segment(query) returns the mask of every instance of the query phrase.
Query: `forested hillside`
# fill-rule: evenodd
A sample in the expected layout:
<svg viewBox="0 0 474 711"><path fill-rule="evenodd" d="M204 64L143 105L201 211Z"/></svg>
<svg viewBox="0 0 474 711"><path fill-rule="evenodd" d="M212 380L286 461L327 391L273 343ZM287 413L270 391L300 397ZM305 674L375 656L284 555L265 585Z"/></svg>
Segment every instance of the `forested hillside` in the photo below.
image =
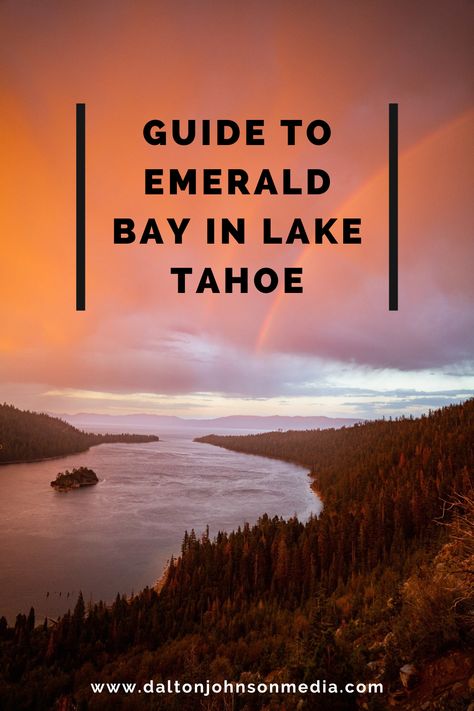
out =
<svg viewBox="0 0 474 711"><path fill-rule="evenodd" d="M432 521L442 513L443 502L455 493L469 491L474 457L474 399L461 406L448 407L417 419L409 418L392 421L375 421L347 428L316 431L277 432L245 436L207 436L197 440L242 452L280 458L307 466L311 470L317 490L321 493L327 511L317 524L319 538L332 541L331 562L324 567L332 588L342 576L343 581L348 575L374 567L378 562L395 561L408 549L425 541L432 541L438 530Z"/></svg>
<svg viewBox="0 0 474 711"><path fill-rule="evenodd" d="M304 463L313 470L325 505L320 518L303 522L262 516L258 523L210 539L207 532L199 536L193 531L185 533L180 556L172 560L159 590L147 590L129 600L119 596L111 608L100 602L86 609L81 596L73 612L34 630L34 614L19 616L13 629L0 621L0 701L1 709L49 709L61 697L62 709L226 709L254 711L348 711L362 707L374 711L388 708L457 711L467 708L469 676L473 674L473 555L474 500L470 476L474 465L474 400L416 419L374 422L344 430L273 433L248 437L205 438L209 441L244 451L281 457ZM338 683L378 680L384 684L384 696L324 695L314 698L296 695L283 697L249 695L221 700L181 696L93 696L90 681L132 681L142 684L152 678L188 681L223 680L311 682L319 678ZM414 663L418 671L411 690L402 688L400 666Z"/></svg>
<svg viewBox="0 0 474 711"><path fill-rule="evenodd" d="M0 464L12 462L26 462L45 458L62 456L86 450L92 446L104 443L123 442L133 442L142 443L152 441L158 441L159 437L152 435L118 434L96 434L83 432L57 418L47 415L18 409L11 405L3 404L0 408Z"/></svg>

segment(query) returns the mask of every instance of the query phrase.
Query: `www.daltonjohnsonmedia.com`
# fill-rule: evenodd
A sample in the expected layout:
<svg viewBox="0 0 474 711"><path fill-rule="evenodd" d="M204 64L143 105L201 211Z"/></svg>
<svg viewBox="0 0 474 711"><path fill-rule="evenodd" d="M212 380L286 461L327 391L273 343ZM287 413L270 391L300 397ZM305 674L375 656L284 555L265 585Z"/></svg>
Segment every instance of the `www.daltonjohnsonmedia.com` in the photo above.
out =
<svg viewBox="0 0 474 711"><path fill-rule="evenodd" d="M155 694L198 694L206 697L211 695L224 694L334 694L342 693L351 694L383 694L383 684L377 683L350 682L344 685L340 685L324 680L318 680L312 683L294 683L284 682L280 683L250 682L230 682L226 680L222 682L210 682L182 683L176 680L167 680L163 682L155 682L151 680L140 686L133 682L101 683L91 683L91 688L94 694L132 694L136 693Z"/></svg>

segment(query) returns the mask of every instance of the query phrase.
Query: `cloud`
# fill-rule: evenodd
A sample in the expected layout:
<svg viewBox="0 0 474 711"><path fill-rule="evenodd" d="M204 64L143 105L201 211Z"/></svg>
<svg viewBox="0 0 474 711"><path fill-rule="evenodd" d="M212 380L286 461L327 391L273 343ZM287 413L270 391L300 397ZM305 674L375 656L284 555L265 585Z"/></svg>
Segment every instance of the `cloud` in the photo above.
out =
<svg viewBox="0 0 474 711"><path fill-rule="evenodd" d="M29 385L5 384L2 389L4 394L20 405L31 396L39 409L59 412L100 411L121 412L172 412L186 416L218 413L239 412L302 414L343 414L361 416L375 416L388 412L421 412L429 408L474 396L474 372L450 373L442 369L403 371L395 369L378 369L306 356L252 353L245 349L193 335L179 333L162 345L159 356L144 343L140 349L120 349L114 358L108 354L98 368L97 343L90 356L84 349L69 361L69 376L59 378L51 372L50 360L46 359L42 386L35 383L36 369L32 371ZM20 361L17 373L23 374L23 365Z"/></svg>
<svg viewBox="0 0 474 711"><path fill-rule="evenodd" d="M129 407L128 395L152 393L155 407L177 406L160 398L181 398L181 406L197 407L195 396L264 403L280 396L307 408L315 397L321 406L341 407L345 397L369 398L378 393L398 400L418 382L459 393L473 370L474 338L470 183L473 177L469 150L472 120L469 75L471 55L464 3L455 12L439 2L427 12L415 3L371 5L369 15L347 2L342 15L336 5L304 3L304 18L287 3L277 1L269 12L256 6L249 15L232 4L170 7L163 13L154 2L87 3L79 14L73 3L54 3L44 11L21 3L2 4L5 38L0 49L7 76L2 88L2 131L9 139L0 165L8 210L2 219L0 369L4 392L16 392L20 401L42 402L42 392L61 392L63 405L71 392L116 393ZM243 167L253 176L266 166L277 174L290 165L298 181L308 168L320 167L330 172L332 184L327 196L144 196L142 175L147 167L211 167ZM210 265L220 280L225 266L281 269L294 264L304 266L304 294L177 294L170 267L191 265L196 273ZM171 119L265 118L266 146L230 146L150 147L142 140L142 125L153 116ZM87 312L74 312L74 104L80 96L87 100ZM387 102L395 98L400 102L400 311L387 311ZM361 216L363 245L263 246L261 240L262 219L270 215L275 234L286 235L294 217L302 217L310 234L315 216ZM183 245L113 245L113 217L129 214L141 225L148 218L191 217L189 233ZM318 116L330 121L334 134L327 146L286 146L279 119L293 116L307 122ZM247 219L246 245L205 245L203 226L208 216ZM121 402L111 397L106 406L119 407ZM314 26L322 28L315 45Z"/></svg>

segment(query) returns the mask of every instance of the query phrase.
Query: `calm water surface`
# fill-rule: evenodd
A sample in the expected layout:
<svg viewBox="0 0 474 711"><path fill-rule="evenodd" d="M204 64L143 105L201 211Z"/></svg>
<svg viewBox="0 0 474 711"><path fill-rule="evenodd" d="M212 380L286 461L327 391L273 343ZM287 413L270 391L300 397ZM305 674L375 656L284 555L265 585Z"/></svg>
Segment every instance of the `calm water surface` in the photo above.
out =
<svg viewBox="0 0 474 711"><path fill-rule="evenodd" d="M80 589L86 598L112 600L116 593L136 592L157 580L171 554L178 554L185 529L193 528L200 534L209 523L211 536L222 530L231 530L247 521L253 524L262 513L287 517L296 513L302 520L321 510L321 504L310 488L306 470L295 465L251 455L239 454L206 444L194 443L190 434L164 434L160 442L143 444L110 444L97 446L87 452L49 461L0 467L0 614L12 621L18 612L27 612L33 604L39 619L46 615L55 616L73 606ZM96 486L66 493L55 492L49 484L57 472L84 465L90 467L97 473L101 483Z"/></svg>

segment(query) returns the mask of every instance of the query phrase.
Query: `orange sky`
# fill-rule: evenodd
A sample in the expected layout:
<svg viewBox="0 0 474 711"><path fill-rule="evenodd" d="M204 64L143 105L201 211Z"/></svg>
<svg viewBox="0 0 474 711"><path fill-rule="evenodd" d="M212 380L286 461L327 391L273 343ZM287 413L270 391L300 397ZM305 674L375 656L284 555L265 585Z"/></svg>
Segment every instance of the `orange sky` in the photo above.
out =
<svg viewBox="0 0 474 711"><path fill-rule="evenodd" d="M469 81L471 8L469 2L269 2L48 2L34 4L19 0L1 4L1 134L7 137L1 164L2 187L0 397L23 406L54 411L170 411L185 415L284 411L290 414L382 413L419 410L473 393L473 299L471 218L472 90ZM332 186L325 196L144 196L144 168L240 167L255 177L262 168L290 168L299 179L308 168L323 168L331 174ZM225 266L282 267L303 265L304 294L178 295L170 266L214 267L217 276ZM264 118L266 146L148 146L142 137L143 124L150 119ZM387 312L387 105L392 100L400 104L400 311ZM74 254L75 102L87 102L87 312L75 313ZM262 217L271 217L276 230L287 230L294 217L302 217L309 226L315 217L362 217L361 246L261 246ZM113 245L113 217L127 215L137 220L191 217L183 245ZM332 127L332 140L319 148L303 140L288 148L279 125L280 118L326 119ZM206 246L203 226L207 216L247 219L246 245Z"/></svg>

